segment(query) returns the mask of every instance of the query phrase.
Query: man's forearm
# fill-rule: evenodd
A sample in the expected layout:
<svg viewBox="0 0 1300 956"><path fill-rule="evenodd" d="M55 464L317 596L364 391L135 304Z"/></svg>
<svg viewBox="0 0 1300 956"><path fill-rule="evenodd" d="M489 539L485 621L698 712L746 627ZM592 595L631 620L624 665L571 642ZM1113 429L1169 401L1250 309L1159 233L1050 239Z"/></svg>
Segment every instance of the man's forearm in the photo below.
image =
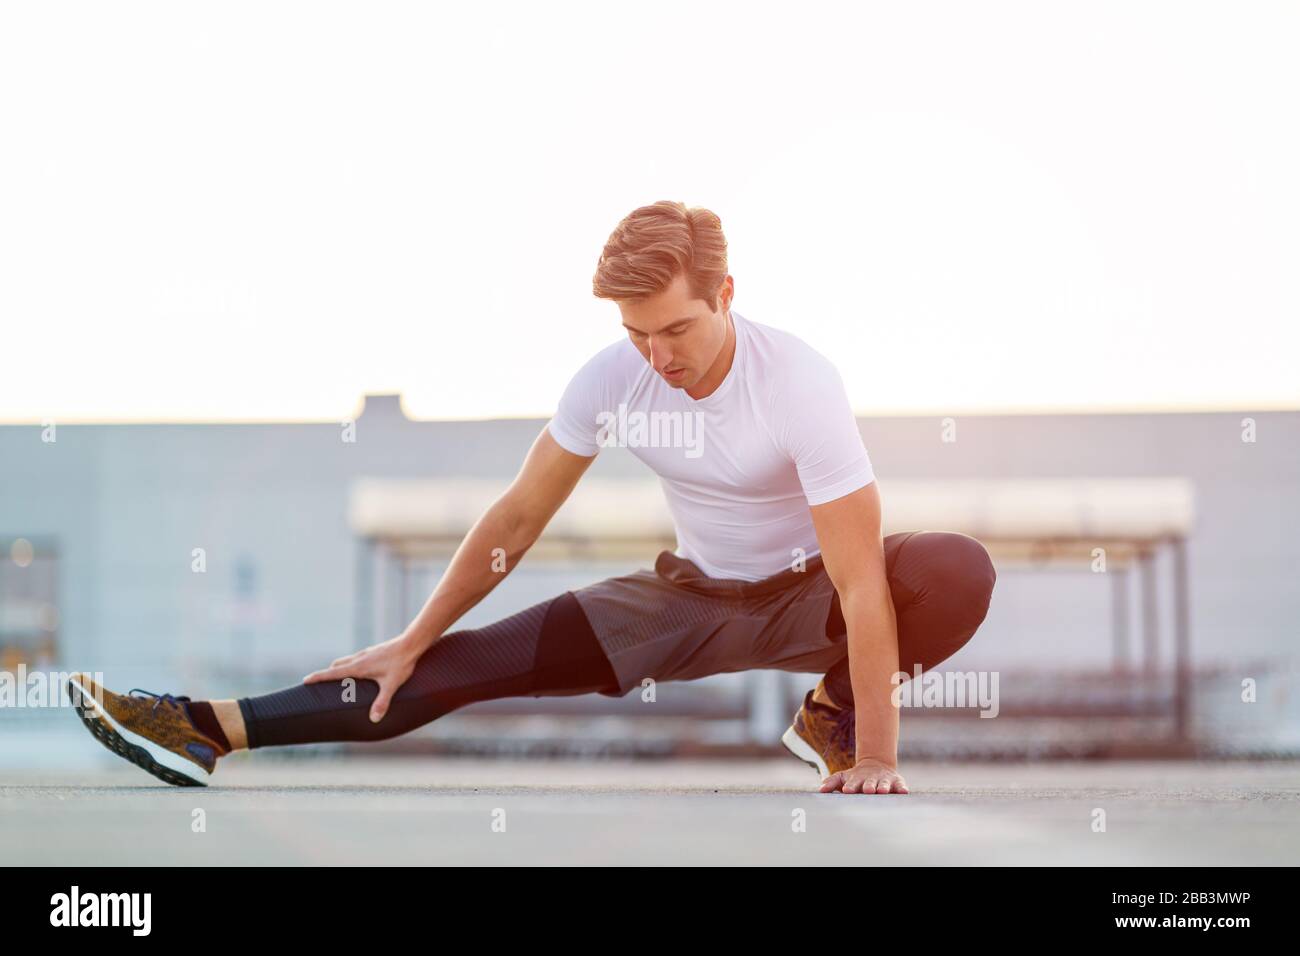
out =
<svg viewBox="0 0 1300 956"><path fill-rule="evenodd" d="M419 651L425 650L457 620L477 604L506 577L536 540L537 534L512 517L508 507L499 500L487 510L462 541L445 572L420 612L404 631L405 635Z"/></svg>
<svg viewBox="0 0 1300 956"><path fill-rule="evenodd" d="M870 756L896 768L899 730L899 712L892 699L899 662L896 618L892 600L887 587L864 584L841 596L841 608L846 622L850 675L854 695L856 743L856 758L860 761Z"/></svg>

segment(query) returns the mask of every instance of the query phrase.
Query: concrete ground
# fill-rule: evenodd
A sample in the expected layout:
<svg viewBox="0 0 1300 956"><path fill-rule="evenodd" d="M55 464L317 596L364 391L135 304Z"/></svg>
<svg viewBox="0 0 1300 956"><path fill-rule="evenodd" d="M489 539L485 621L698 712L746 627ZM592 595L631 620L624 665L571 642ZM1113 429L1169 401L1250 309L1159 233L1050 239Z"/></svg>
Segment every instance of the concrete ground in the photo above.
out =
<svg viewBox="0 0 1300 956"><path fill-rule="evenodd" d="M79 769L0 770L0 838L5 863L27 865L102 864L853 864L1288 865L1300 860L1300 763L1191 763L913 764L903 768L911 794L868 797L818 794L814 772L790 759L758 761L518 762L442 758L346 757L276 758L268 752L228 757L207 789L170 787L107 754ZM1099 810L1104 812L1105 832L1093 832Z"/></svg>

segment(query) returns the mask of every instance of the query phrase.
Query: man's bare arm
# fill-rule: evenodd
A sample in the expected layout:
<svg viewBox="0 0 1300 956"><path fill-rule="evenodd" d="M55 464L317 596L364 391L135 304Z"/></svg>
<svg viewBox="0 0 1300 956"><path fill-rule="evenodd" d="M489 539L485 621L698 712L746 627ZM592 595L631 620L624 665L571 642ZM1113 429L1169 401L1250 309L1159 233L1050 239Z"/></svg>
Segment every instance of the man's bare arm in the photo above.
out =
<svg viewBox="0 0 1300 956"><path fill-rule="evenodd" d="M831 775L823 784L823 791L839 789L846 793L907 792L906 785L897 770L898 712L893 696L899 657L895 611L888 585L881 526L881 507L878 485L874 482L850 494L810 508L825 567L840 599L841 610L846 623L849 666L855 704L857 765L850 770Z"/></svg>
<svg viewBox="0 0 1300 956"><path fill-rule="evenodd" d="M492 590L521 559L574 488L594 457L577 456L560 447L545 428L533 445L516 479L502 496L485 511L458 548L449 567L416 619L399 635L332 661L332 665L304 676L304 683L338 680L348 677L374 679L380 688L370 708L371 722L382 721L396 692L408 680L422 654L441 637L444 631ZM504 561L496 560L499 548Z"/></svg>
<svg viewBox="0 0 1300 956"><path fill-rule="evenodd" d="M567 452L543 427L510 487L485 511L460 544L442 578L416 618L408 625L403 637L419 651L426 649L460 618L496 587L523 558L575 487L596 456L586 457Z"/></svg>

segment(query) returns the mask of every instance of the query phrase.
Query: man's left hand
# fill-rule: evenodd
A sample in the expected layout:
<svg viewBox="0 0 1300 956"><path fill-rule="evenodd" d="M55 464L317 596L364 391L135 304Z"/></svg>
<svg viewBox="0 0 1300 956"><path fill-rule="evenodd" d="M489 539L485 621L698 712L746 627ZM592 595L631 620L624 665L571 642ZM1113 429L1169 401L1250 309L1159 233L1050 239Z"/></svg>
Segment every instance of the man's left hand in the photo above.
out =
<svg viewBox="0 0 1300 956"><path fill-rule="evenodd" d="M867 758L860 761L851 769L830 774L823 782L819 792L834 792L872 794L885 794L894 793L905 794L909 792L903 778L894 767L874 758Z"/></svg>

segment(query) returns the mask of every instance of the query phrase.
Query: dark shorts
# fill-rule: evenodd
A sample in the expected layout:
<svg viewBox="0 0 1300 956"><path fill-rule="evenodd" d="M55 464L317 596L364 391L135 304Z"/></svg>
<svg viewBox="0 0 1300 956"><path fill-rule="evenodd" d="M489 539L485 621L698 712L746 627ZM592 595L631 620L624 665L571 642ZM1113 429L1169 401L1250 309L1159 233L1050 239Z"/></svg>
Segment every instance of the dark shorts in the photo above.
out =
<svg viewBox="0 0 1300 956"><path fill-rule="evenodd" d="M685 681L716 674L757 669L775 669L798 672L823 672L847 656L846 634L828 632L827 624L836 594L820 555L807 559L802 570L790 568L755 583L708 577L692 562L665 550L658 555L653 572L645 569L573 590L617 676L620 695L642 685L642 680ZM905 540L907 533L891 536Z"/></svg>

